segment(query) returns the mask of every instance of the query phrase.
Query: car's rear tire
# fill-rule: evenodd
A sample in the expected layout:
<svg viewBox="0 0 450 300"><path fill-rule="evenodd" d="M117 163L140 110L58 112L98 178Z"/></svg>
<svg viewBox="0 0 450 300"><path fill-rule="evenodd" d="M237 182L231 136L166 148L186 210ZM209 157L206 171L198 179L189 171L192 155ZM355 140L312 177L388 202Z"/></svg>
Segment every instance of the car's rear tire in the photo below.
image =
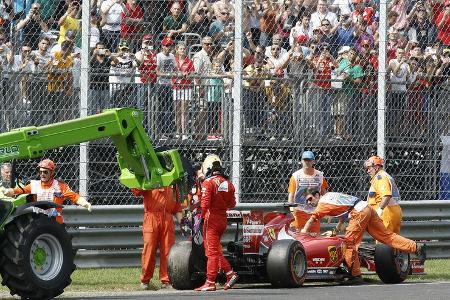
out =
<svg viewBox="0 0 450 300"><path fill-rule="evenodd" d="M375 248L375 253L374 257L375 261L376 272L379 278L385 283L390 284L394 284L403 282L407 277L410 271L410 259L409 254L396 250L384 244L377 244Z"/></svg>
<svg viewBox="0 0 450 300"><path fill-rule="evenodd" d="M307 271L307 263L305 251L301 243L294 240L277 240L272 245L267 258L266 270L269 281L274 287L281 288L291 288L300 287L306 279Z"/></svg>
<svg viewBox="0 0 450 300"><path fill-rule="evenodd" d="M197 272L198 264L195 263L197 258L193 255L192 250L192 242L188 241L183 241L173 245L170 251L168 259L168 271L170 280L173 288L180 290L191 290L202 285L206 278L203 276L197 276L196 278L194 274L196 270Z"/></svg>
<svg viewBox="0 0 450 300"><path fill-rule="evenodd" d="M51 299L63 293L64 289L71 283L71 275L75 269L74 261L75 251L72 247L71 237L67 232L64 225L57 223L55 219L41 214L27 214L19 217L7 225L4 238L0 246L1 256L1 264L0 271L2 278L2 284L9 288L12 295L17 294L23 299Z"/></svg>

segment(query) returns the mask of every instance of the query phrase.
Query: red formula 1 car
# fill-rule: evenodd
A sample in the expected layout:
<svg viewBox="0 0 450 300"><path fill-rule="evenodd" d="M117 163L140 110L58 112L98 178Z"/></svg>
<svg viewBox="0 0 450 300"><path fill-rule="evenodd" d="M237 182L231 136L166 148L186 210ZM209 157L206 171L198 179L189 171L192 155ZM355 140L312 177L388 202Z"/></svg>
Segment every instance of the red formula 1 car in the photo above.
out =
<svg viewBox="0 0 450 300"><path fill-rule="evenodd" d="M351 276L343 263L343 255L345 247L342 237L315 237L292 230L289 225L293 221L293 217L285 205L283 211L266 213L257 210L251 211L228 211L228 221L235 230L231 241L224 241L227 249L224 253L235 271L239 274L241 283L269 282L275 287L300 287L305 280L324 281L337 281L344 282ZM425 266L416 259L411 259L409 254L403 253L383 244L364 244L358 249L362 268L367 268L369 272L375 272L384 283L401 283L411 274L423 274ZM204 255L201 231L194 227L191 241L180 242L174 245L169 256L169 274L173 287L177 289L192 289L202 284L206 277L206 259Z"/></svg>

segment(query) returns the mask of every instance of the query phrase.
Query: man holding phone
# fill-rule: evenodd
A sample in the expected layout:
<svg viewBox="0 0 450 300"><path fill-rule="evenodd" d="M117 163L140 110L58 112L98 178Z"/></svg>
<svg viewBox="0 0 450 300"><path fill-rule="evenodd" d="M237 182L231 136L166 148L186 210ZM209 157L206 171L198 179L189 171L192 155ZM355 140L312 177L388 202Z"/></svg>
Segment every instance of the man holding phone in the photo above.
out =
<svg viewBox="0 0 450 300"><path fill-rule="evenodd" d="M92 108L92 113L97 113L102 111L103 109L110 108L109 97L109 90L108 77L109 71L111 64L111 52L106 47L104 43L98 42L92 54L90 62L90 69L92 70L90 84L89 88L90 96L89 98L91 102L88 106Z"/></svg>
<svg viewBox="0 0 450 300"><path fill-rule="evenodd" d="M43 21L41 17L40 12L41 5L37 2L32 4L30 10L26 17L18 22L16 26L16 31L22 31L23 44L27 44L33 49L38 48L39 38L41 32L47 32L48 28L47 23Z"/></svg>

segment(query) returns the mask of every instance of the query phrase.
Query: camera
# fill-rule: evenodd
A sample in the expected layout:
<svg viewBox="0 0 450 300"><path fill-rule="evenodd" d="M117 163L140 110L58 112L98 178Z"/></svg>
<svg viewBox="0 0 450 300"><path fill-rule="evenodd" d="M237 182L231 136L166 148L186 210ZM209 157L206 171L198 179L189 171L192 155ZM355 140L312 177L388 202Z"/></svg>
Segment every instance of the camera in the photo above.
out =
<svg viewBox="0 0 450 300"><path fill-rule="evenodd" d="M105 55L106 53L106 49L99 49L98 52L99 55Z"/></svg>

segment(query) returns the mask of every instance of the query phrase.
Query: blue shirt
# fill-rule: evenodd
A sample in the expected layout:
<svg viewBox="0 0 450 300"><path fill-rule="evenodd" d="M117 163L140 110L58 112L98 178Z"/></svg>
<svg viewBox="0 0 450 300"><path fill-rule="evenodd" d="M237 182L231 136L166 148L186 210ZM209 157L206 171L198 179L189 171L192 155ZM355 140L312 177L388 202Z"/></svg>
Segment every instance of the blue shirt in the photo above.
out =
<svg viewBox="0 0 450 300"><path fill-rule="evenodd" d="M339 27L336 32L337 37L336 39L336 43L340 46L354 46L356 41L356 38L353 33L354 33L354 31L352 27L345 29L341 27Z"/></svg>

